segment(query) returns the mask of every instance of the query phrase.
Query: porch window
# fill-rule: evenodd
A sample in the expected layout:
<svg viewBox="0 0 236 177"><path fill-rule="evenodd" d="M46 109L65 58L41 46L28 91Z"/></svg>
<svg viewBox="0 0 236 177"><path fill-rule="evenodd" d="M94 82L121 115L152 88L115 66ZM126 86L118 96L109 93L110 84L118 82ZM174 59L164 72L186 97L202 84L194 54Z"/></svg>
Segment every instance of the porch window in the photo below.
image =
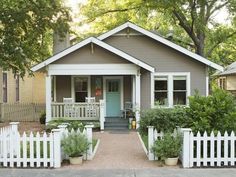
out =
<svg viewBox="0 0 236 177"><path fill-rule="evenodd" d="M186 105L187 94L186 83L186 76L174 76L173 79L173 96L174 100L173 101L174 105Z"/></svg>
<svg viewBox="0 0 236 177"><path fill-rule="evenodd" d="M154 93L155 99L154 99L156 104L159 105L168 105L168 81L167 77L157 77L155 80L155 89Z"/></svg>
<svg viewBox="0 0 236 177"><path fill-rule="evenodd" d="M75 98L75 102L85 102L85 98L88 97L88 77L76 77L74 78Z"/></svg>
<svg viewBox="0 0 236 177"><path fill-rule="evenodd" d="M3 73L3 102L5 102L6 104L7 100L7 73Z"/></svg>

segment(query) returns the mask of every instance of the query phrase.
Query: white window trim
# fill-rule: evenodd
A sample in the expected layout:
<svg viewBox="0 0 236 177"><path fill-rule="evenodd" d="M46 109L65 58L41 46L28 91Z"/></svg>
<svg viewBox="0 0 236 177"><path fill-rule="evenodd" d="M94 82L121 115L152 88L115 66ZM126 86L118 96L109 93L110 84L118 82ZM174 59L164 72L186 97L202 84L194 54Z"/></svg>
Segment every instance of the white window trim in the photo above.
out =
<svg viewBox="0 0 236 177"><path fill-rule="evenodd" d="M111 79L119 79L120 81L120 90L121 92L120 97L121 104L120 106L122 111L124 106L124 104L123 106L124 98L124 91L123 80L123 76L104 76L103 79L103 98L105 103L104 106L105 117L106 115L106 80Z"/></svg>
<svg viewBox="0 0 236 177"><path fill-rule="evenodd" d="M74 75L72 76L71 77L71 98L73 98L73 102L75 102L75 93L74 82L74 78L79 77L88 78L88 88L87 86L88 97L91 97L91 76L78 75Z"/></svg>
<svg viewBox="0 0 236 177"><path fill-rule="evenodd" d="M170 108L174 106L173 103L173 77L176 76L186 76L186 94L187 98L186 103L187 107L189 104L189 100L188 98L191 94L191 87L190 76L190 72L155 72L151 78L151 106L152 108L155 107L154 96L154 91L155 93L154 87L155 83L154 85L155 77L158 76L163 76L168 78L168 106L162 106L164 107L168 107Z"/></svg>

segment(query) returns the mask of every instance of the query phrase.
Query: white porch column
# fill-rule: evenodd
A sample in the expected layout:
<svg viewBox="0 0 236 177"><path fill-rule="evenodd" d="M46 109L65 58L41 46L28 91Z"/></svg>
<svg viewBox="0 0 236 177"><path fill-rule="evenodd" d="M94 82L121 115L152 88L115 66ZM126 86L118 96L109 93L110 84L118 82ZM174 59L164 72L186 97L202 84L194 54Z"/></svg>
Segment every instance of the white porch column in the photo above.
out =
<svg viewBox="0 0 236 177"><path fill-rule="evenodd" d="M141 96L141 92L140 77L140 73L137 73L137 75L135 75L135 101L136 99L135 104L136 108L135 112L136 122L136 129L138 129L139 128L140 114Z"/></svg>
<svg viewBox="0 0 236 177"><path fill-rule="evenodd" d="M46 123L48 123L51 119L51 77L52 76L48 75L46 77Z"/></svg>
<svg viewBox="0 0 236 177"><path fill-rule="evenodd" d="M135 106L136 99L135 98L136 96L136 92L135 88L136 90L135 85L135 76L132 76L132 105ZM133 108L135 108L134 106Z"/></svg>

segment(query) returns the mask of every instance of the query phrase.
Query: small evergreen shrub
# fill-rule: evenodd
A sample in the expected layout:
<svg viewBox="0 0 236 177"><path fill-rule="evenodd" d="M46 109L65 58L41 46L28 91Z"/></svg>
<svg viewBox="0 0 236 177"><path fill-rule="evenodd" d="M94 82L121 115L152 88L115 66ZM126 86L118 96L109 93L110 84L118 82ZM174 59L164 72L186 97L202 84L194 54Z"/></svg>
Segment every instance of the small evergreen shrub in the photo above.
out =
<svg viewBox="0 0 236 177"><path fill-rule="evenodd" d="M86 136L80 133L74 132L72 132L67 135L69 136L64 136L64 137L61 142L62 147L65 153L70 157L78 157L83 155L88 149L90 144L87 139Z"/></svg>
<svg viewBox="0 0 236 177"><path fill-rule="evenodd" d="M40 124L45 124L46 122L46 112L44 112L40 115L39 122L40 120Z"/></svg>
<svg viewBox="0 0 236 177"><path fill-rule="evenodd" d="M165 133L163 137L163 139L160 139L156 140L152 148L152 150L154 153L154 155L162 160L165 160L167 158L174 158L179 156L181 150L182 140L181 136L178 133L176 136L172 136L172 134L170 133Z"/></svg>

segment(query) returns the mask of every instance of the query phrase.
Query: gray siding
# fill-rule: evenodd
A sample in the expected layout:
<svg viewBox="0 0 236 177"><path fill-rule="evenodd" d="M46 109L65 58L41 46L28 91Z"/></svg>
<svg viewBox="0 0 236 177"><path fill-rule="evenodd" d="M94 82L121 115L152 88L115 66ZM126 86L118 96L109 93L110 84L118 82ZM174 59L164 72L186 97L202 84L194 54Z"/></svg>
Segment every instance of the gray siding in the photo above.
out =
<svg viewBox="0 0 236 177"><path fill-rule="evenodd" d="M71 96L71 76L56 76L56 97L57 97L56 101L59 102L63 102L63 98L65 97L66 98L70 98Z"/></svg>
<svg viewBox="0 0 236 177"><path fill-rule="evenodd" d="M93 51L92 53L91 46L90 44L79 49L72 53L71 53L64 57L54 62L53 64L110 64L108 63L113 64L119 63L117 64L124 63L129 63L127 60L120 57L94 44L93 47Z"/></svg>
<svg viewBox="0 0 236 177"><path fill-rule="evenodd" d="M124 88L124 103L127 102L132 102L132 81L131 76L124 76L123 84Z"/></svg>
<svg viewBox="0 0 236 177"><path fill-rule="evenodd" d="M150 72L149 72L145 70L141 70L141 107L142 111L144 109L150 109L151 107L151 87L150 89L151 84L149 83L151 83L151 79Z"/></svg>
<svg viewBox="0 0 236 177"><path fill-rule="evenodd" d="M191 76L191 94L193 94L194 90L198 90L200 94L205 95L206 93L206 81L205 65L177 51L158 42L148 37L139 35L137 36L112 36L106 39L105 38L105 42L122 50L154 67L156 68L156 72L190 72Z"/></svg>

